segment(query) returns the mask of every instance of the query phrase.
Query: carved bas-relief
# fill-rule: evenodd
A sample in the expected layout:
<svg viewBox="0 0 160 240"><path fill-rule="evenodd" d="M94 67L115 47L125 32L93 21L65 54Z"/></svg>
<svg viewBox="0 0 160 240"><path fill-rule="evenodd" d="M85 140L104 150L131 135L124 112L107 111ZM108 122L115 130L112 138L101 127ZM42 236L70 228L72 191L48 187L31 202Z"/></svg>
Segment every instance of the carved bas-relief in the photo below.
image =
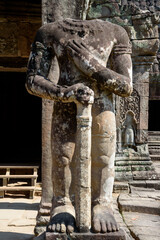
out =
<svg viewBox="0 0 160 240"><path fill-rule="evenodd" d="M46 99L54 100L54 109L52 121L52 131L51 135L52 153L53 200L50 223L47 228L48 232L70 233L77 231L85 232L91 230L96 233L102 233L118 231L119 228L113 215L112 202L112 193L114 178L114 165L116 141L116 128L113 101L113 93L122 97L130 96L132 89L132 78L131 47L126 31L121 27L117 25L99 20L79 20L68 19L47 24L40 28L36 35L29 61L26 86L30 93ZM90 195L87 195L91 178L91 217L88 213L83 204L79 204L75 212L75 203L77 203L77 196L80 196L79 201L89 202ZM78 211L92 219L91 223L86 223L86 226L82 226L77 217ZM79 193L75 187L80 178L84 193ZM85 172L85 165L78 165L79 155L81 160L84 158L88 159ZM109 60L111 68L107 68ZM90 134L91 132L92 138L90 143ZM77 135L80 136L77 140Z"/></svg>

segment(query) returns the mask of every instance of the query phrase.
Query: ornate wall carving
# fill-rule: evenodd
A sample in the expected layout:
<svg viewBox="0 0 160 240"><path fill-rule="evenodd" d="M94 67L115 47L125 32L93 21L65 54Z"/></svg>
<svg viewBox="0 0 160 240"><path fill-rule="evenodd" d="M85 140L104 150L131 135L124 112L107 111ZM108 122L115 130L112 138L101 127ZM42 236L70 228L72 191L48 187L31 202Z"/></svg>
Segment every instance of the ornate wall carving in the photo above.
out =
<svg viewBox="0 0 160 240"><path fill-rule="evenodd" d="M138 122L139 124L140 118L140 97L138 93L134 88L133 91L130 97L124 98L120 98L120 122L123 126L123 124L126 118L126 116L128 112L132 112L134 117L134 119L137 125Z"/></svg>

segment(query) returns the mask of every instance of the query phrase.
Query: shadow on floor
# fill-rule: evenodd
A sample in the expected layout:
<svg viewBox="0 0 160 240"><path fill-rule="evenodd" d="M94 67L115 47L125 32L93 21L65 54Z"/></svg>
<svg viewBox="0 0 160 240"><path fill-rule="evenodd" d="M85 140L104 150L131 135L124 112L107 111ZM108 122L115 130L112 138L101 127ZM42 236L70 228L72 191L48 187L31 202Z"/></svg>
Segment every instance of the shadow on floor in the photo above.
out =
<svg viewBox="0 0 160 240"><path fill-rule="evenodd" d="M0 202L0 209L8 209L23 210L38 210L39 206L39 203L27 203L17 202L13 203L7 202Z"/></svg>
<svg viewBox="0 0 160 240"><path fill-rule="evenodd" d="M32 240L34 236L35 235L22 233L10 232L0 232L0 239L3 240Z"/></svg>

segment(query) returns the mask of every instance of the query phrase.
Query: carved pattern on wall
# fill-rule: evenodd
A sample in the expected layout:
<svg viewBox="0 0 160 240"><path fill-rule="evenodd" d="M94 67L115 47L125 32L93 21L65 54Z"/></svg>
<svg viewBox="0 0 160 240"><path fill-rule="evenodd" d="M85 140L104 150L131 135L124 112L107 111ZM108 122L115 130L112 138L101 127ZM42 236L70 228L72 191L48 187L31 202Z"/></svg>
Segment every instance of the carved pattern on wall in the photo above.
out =
<svg viewBox="0 0 160 240"><path fill-rule="evenodd" d="M128 112L132 112L134 117L134 119L137 125L138 122L139 124L140 118L140 97L138 93L134 88L133 91L130 97L124 98L120 98L120 123L123 124L126 118L126 116Z"/></svg>

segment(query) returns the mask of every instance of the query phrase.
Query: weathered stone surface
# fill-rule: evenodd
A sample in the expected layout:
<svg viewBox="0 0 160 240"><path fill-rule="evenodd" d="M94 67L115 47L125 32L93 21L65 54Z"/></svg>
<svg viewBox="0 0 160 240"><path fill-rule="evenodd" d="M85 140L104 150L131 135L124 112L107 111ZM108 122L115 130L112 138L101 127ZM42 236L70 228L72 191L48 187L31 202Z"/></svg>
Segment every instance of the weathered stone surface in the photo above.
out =
<svg viewBox="0 0 160 240"><path fill-rule="evenodd" d="M132 180L133 176L136 180L135 171L143 171L144 173L141 172L143 178L146 170L149 170L153 167L150 167L151 163L149 157L148 150L145 143L147 143L148 115L148 93L149 73L153 59L158 49L158 29L156 17L152 17L149 13L154 12L157 6L154 2L150 2L150 6L147 1L102 1L94 1L91 8L89 12L89 18L105 18L116 17L114 21L118 21L118 19L121 19L120 25L125 26L128 33L133 43L134 69L134 81L137 85L137 91L141 99L139 103L141 107L140 106L139 118L135 109L127 109L133 112L132 113L133 120L132 122L134 126L135 134L132 147L132 153L127 150L123 152L123 158L127 157L132 160L135 155L139 157L138 161L142 161L141 156L146 156L146 166L144 162L135 163L132 165L121 165L116 167L119 178L124 178L128 177ZM67 15L71 10L73 15L74 11L73 11L67 7L65 7L66 3L62 7L61 1L56 4L53 0L55 9L57 8L58 10L54 16L57 19ZM125 122L128 112L126 111L121 124L123 129L125 124L128 125ZM83 9L79 6L80 7L75 10L79 12ZM73 9L75 8L75 1L72 5ZM124 139L124 132L122 132L122 139ZM51 15L53 9L49 11ZM143 89L138 92L138 88ZM129 103L131 107L133 101ZM128 175L124 173L124 172L128 171ZM139 60L135 59L138 55ZM122 174L118 174L120 170ZM131 15L128 18L127 15ZM142 85L138 85L139 82ZM146 83L143 86L142 83ZM154 55L150 56L147 55Z"/></svg>
<svg viewBox="0 0 160 240"><path fill-rule="evenodd" d="M135 88L138 92L141 97L149 97L149 84L145 82L143 83L137 83L139 84L135 83L134 86ZM148 101L146 101L147 106L148 105ZM148 108L147 109L148 111Z"/></svg>
<svg viewBox="0 0 160 240"><path fill-rule="evenodd" d="M123 212L124 219L134 238L142 240L151 240L156 239L154 240L159 240L160 232L160 227L159 229L160 223L160 216L143 213L143 214L136 212L135 213L129 212Z"/></svg>
<svg viewBox="0 0 160 240"><path fill-rule="evenodd" d="M106 232L109 223L113 231L118 229L117 225L112 213L111 204L111 200L114 178L114 161L116 138L116 130L112 96L110 94L111 92L122 97L128 96L132 93L131 74L131 48L129 39L124 29L111 23L98 20L87 21L71 19L67 19L44 25L38 32L32 47L31 57L29 61L26 87L30 93L43 98L55 101L52 122L51 142L52 146L52 174L54 195L52 206L51 219L48 227L48 231L56 231L61 232L60 228L63 227L67 231L72 228L70 232L74 231L75 221L79 230L84 232L91 228L91 217L90 174L94 177L96 172L96 180L92 176L92 199L94 207L93 210L93 228L95 232ZM92 114L93 119L92 130L93 137L92 142L92 168L90 172L90 154L91 140L87 139L91 133L91 123L87 127L86 123L91 121L79 115L79 105L84 106L83 112L91 103L94 103ZM112 51L115 59L114 62L118 73L106 67L107 59ZM39 213L42 216L48 215L51 210L41 206ZM102 90L104 97L97 90L96 80L98 85L102 83ZM78 190L74 189L71 184L76 178ZM107 34L110 30L114 32L111 35L111 40ZM74 155L75 145L79 153ZM112 44L116 37L118 44ZM81 53L77 55L77 46ZM46 203L44 194L42 203ZM99 223L104 220L105 226ZM97 52L101 61L97 60ZM76 218L75 218L74 207L76 208ZM124 76L121 72L124 67ZM77 166L77 172L75 172L75 166ZM74 205L74 195L75 196L75 207ZM55 5L59 9L60 5ZM102 8L104 13L106 8ZM53 57L53 52L57 58ZM59 75L59 79L54 75ZM50 145L48 145L48 150L50 149ZM76 121L76 113L77 115L77 124ZM71 160L75 157L74 162ZM105 94L109 91L109 95ZM103 91L106 87L106 92ZM95 101L93 102L95 94ZM103 53L100 52L104 49ZM49 142L48 140L43 143Z"/></svg>
<svg viewBox="0 0 160 240"><path fill-rule="evenodd" d="M145 124L145 129L139 129L138 127L137 132L137 143L139 143L142 145L138 145L137 148L142 155L142 156L144 155L146 156L146 160L150 160L149 161L151 160L149 156L148 147L149 146L145 144L148 142L148 132ZM147 117L146 116L148 117L148 113L145 112L144 114L146 114L143 116ZM147 121L146 124L148 125Z"/></svg>
<svg viewBox="0 0 160 240"><path fill-rule="evenodd" d="M124 192L128 193L129 189L129 186L127 182L126 183L124 182L116 182L114 183L113 192L116 193Z"/></svg>
<svg viewBox="0 0 160 240"><path fill-rule="evenodd" d="M69 239L74 240L95 240L126 240L125 232L123 230L119 230L118 232L102 234L98 233L97 234L89 233L74 233L70 235L69 235ZM65 234L52 233L48 233L46 232L45 240L58 240L56 239L63 240L67 240L68 238L68 236Z"/></svg>
<svg viewBox="0 0 160 240"><path fill-rule="evenodd" d="M116 166L115 169L116 172L130 172L131 171L131 167L129 166Z"/></svg>
<svg viewBox="0 0 160 240"><path fill-rule="evenodd" d="M139 166L143 165L141 166L146 165L150 165L153 163L150 161L145 161L139 160L139 161L132 159L132 162L131 160L129 161L116 161L115 165L118 166L122 166L131 165L132 166L137 165L141 165Z"/></svg>
<svg viewBox="0 0 160 240"><path fill-rule="evenodd" d="M136 165L138 166L135 165L131 167L131 168L133 172L136 171L150 171L154 170L154 167L149 165L145 166L141 165Z"/></svg>
<svg viewBox="0 0 160 240"><path fill-rule="evenodd" d="M137 56L139 55L143 56L148 55L155 55L158 50L159 46L159 40L157 39L148 39L146 40L133 40L132 43L133 56Z"/></svg>
<svg viewBox="0 0 160 240"><path fill-rule="evenodd" d="M160 175L154 171L141 172L135 171L133 173L133 179L136 180L156 180L160 179Z"/></svg>
<svg viewBox="0 0 160 240"><path fill-rule="evenodd" d="M133 179L133 175L131 171L129 172L115 172L115 180L120 181L134 180Z"/></svg>
<svg viewBox="0 0 160 240"><path fill-rule="evenodd" d="M92 105L84 106L78 103L77 108L77 138L76 143L78 147L76 151L77 163L77 176L76 191L77 193L75 197L76 201L76 213L77 225L79 229L80 232L88 232L90 228L91 224L91 130L92 122L91 109Z"/></svg>
<svg viewBox="0 0 160 240"><path fill-rule="evenodd" d="M121 211L128 212L132 212L147 213L151 214L160 215L160 202L155 201L157 200L146 198L150 195L148 194L144 195L147 197L142 197L137 194L136 196L134 192L132 197L132 195L122 194L121 193L118 199L119 207ZM153 189L152 192L154 193ZM157 192L156 197L158 194Z"/></svg>
<svg viewBox="0 0 160 240"><path fill-rule="evenodd" d="M115 16L119 16L120 14L120 10L118 4L119 3L107 3L103 4L97 4L95 7L91 7L91 8L89 12L87 17L88 19L99 18L106 18Z"/></svg>

